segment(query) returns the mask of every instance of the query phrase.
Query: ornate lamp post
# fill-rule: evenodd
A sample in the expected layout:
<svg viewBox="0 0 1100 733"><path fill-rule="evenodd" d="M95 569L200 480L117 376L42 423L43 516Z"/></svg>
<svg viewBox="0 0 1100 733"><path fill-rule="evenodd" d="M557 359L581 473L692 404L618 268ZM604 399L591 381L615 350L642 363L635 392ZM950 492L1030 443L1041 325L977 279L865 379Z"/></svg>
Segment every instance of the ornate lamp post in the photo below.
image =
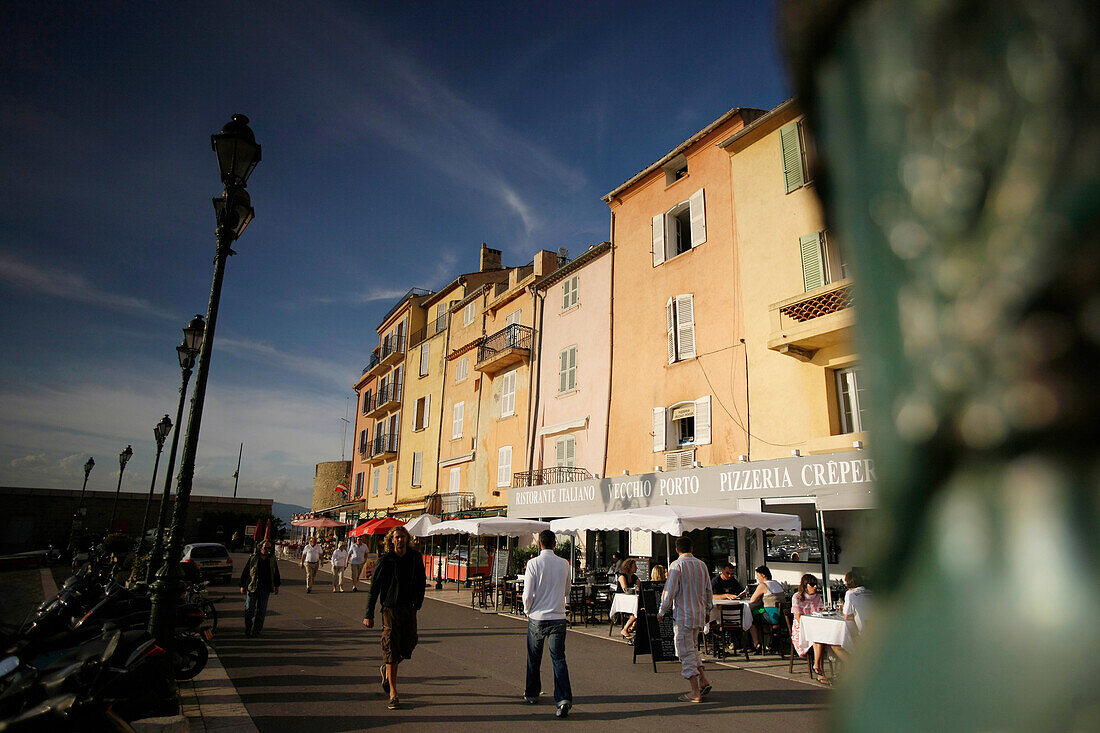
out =
<svg viewBox="0 0 1100 733"><path fill-rule="evenodd" d="M154 466L154 471L152 477L136 552L136 557L140 557L144 551L145 537L150 507L155 489L156 479L159 466L159 460L167 434L172 428L172 421L166 413L161 421L154 428L154 435L157 447Z"/></svg>
<svg viewBox="0 0 1100 733"><path fill-rule="evenodd" d="M94 458L90 457L84 465L84 480L77 508L73 516L73 518L68 545L69 556L75 555L75 531L78 521L82 531L84 526L83 519L84 507L83 507L86 489L90 474L95 465Z"/></svg>
<svg viewBox="0 0 1100 733"><path fill-rule="evenodd" d="M120 471L115 499L113 505L111 519L108 525L106 535L110 534L114 526L123 476L126 465L132 456L133 452L131 446L129 445L120 453L119 458Z"/></svg>
<svg viewBox="0 0 1100 733"><path fill-rule="evenodd" d="M179 598L180 562L184 524L186 519L193 479L198 442L226 259L233 253L232 247L255 215L245 188L248 179L261 158L261 149L248 125L248 117L237 114L217 133L210 138L217 157L224 189L222 196L213 200L217 220L215 268L206 318L206 330L198 360L196 380L181 461L172 526L163 567L158 571L153 596L149 630L166 649L172 643L175 608Z"/></svg>
<svg viewBox="0 0 1100 733"><path fill-rule="evenodd" d="M196 315L183 330L184 336L183 342L176 348L182 373L182 379L176 419L170 451L153 548L148 559L145 584L152 583L154 575L161 563L164 545L163 536L167 521L168 505L181 425L183 416L187 386L204 338L205 323L201 315Z"/></svg>

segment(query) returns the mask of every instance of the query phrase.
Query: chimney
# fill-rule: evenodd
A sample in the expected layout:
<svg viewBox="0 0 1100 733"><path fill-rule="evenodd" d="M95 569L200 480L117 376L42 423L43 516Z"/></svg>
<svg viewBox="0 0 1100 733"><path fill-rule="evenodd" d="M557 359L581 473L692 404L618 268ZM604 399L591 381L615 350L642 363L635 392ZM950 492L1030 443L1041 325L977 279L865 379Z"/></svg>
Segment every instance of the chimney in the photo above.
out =
<svg viewBox="0 0 1100 733"><path fill-rule="evenodd" d="M534 274L540 277L546 275L558 268L558 257L557 253L546 250L540 250L535 255L533 264L534 268Z"/></svg>
<svg viewBox="0 0 1100 733"><path fill-rule="evenodd" d="M480 272L484 272L498 270L502 269L502 251L490 248L482 242L480 256Z"/></svg>

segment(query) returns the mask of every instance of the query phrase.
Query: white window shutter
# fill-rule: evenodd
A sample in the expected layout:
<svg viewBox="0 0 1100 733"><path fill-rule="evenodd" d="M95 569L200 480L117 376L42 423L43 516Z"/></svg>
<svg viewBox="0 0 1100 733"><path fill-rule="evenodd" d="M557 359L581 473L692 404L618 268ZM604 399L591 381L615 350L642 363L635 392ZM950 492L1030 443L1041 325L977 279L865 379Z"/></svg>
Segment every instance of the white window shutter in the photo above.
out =
<svg viewBox="0 0 1100 733"><path fill-rule="evenodd" d="M575 466L575 438L569 437L565 442L565 461L564 466L571 467Z"/></svg>
<svg viewBox="0 0 1100 733"><path fill-rule="evenodd" d="M693 358L696 354L695 345L693 294L676 296L676 311L675 315L676 325L677 359Z"/></svg>
<svg viewBox="0 0 1100 733"><path fill-rule="evenodd" d="M512 450L512 446L501 446L498 451L498 466L497 487L506 487L510 485L511 481L511 472Z"/></svg>
<svg viewBox="0 0 1100 733"><path fill-rule="evenodd" d="M666 223L664 214L660 214L653 217L652 222L653 267L655 267L661 264L665 261L666 244Z"/></svg>
<svg viewBox="0 0 1100 733"><path fill-rule="evenodd" d="M701 188L691 196L689 200L691 235L691 245L693 248L706 242L706 231L704 197L704 192Z"/></svg>
<svg viewBox="0 0 1100 733"><path fill-rule="evenodd" d="M413 453L413 460L411 484L414 486L421 486L422 482L423 453L418 451Z"/></svg>
<svg viewBox="0 0 1100 733"><path fill-rule="evenodd" d="M665 450L666 444L666 409L662 407L653 409L653 452L660 452Z"/></svg>
<svg viewBox="0 0 1100 733"><path fill-rule="evenodd" d="M450 469L449 482L449 488L452 493L460 491L461 480L460 477L460 467L454 467Z"/></svg>
<svg viewBox="0 0 1100 733"><path fill-rule="evenodd" d="M564 466L565 444L566 438L557 438L555 449L556 447L555 465L559 467Z"/></svg>
<svg viewBox="0 0 1100 733"><path fill-rule="evenodd" d="M711 396L708 395L699 399L695 400L695 430L694 445L706 445L711 444L712 440L711 433Z"/></svg>
<svg viewBox="0 0 1100 733"><path fill-rule="evenodd" d="M667 351L668 363L671 364L676 361L676 344L675 321L674 299L670 297L666 304Z"/></svg>
<svg viewBox="0 0 1100 733"><path fill-rule="evenodd" d="M420 375L424 376L429 373L430 357L430 344L425 344L421 346L420 357Z"/></svg>
<svg viewBox="0 0 1100 733"><path fill-rule="evenodd" d="M431 393L425 395L423 423L421 427L426 428L430 425L430 411Z"/></svg>
<svg viewBox="0 0 1100 733"><path fill-rule="evenodd" d="M565 393L568 389L568 350L563 350L560 354L559 381L559 393Z"/></svg>

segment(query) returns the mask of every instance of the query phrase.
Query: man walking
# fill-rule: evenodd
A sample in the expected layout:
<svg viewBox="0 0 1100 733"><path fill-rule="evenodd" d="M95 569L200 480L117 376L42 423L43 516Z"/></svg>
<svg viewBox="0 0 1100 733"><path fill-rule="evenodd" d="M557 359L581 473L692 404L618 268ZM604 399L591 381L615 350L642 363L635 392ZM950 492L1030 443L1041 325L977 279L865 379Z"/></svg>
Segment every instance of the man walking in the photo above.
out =
<svg viewBox="0 0 1100 733"><path fill-rule="evenodd" d="M688 536L681 536L675 543L678 559L670 564L658 615L658 622L672 609L674 625L674 641L675 651L682 664L681 674L690 684L692 692L679 696L680 701L698 703L712 690L695 643L707 621L709 614L714 605L711 582L706 563L694 557L692 541Z"/></svg>
<svg viewBox="0 0 1100 733"><path fill-rule="evenodd" d="M567 717L572 707L572 695L565 653L566 623L565 607L570 587L569 562L553 553L556 542L554 532L544 529L539 535L540 554L527 562L523 592L523 601L529 620L527 639L527 667L524 700L529 704L536 704L541 691L541 665L544 642L548 639L554 678L554 693L557 717Z"/></svg>
<svg viewBox="0 0 1100 733"><path fill-rule="evenodd" d="M333 592L344 592L343 584L344 576L347 566L349 554L345 548L345 543L341 540L333 551L330 559L333 575Z"/></svg>
<svg viewBox="0 0 1100 733"><path fill-rule="evenodd" d="M362 573L367 552L367 548L363 541L363 536L358 536L354 543L349 546L349 564L351 572L351 578L352 592L358 592L358 585Z"/></svg>
<svg viewBox="0 0 1100 733"><path fill-rule="evenodd" d="M380 599L383 628L380 641L384 660L380 668L382 689L389 694L389 709L401 708L398 693L398 666L402 660L409 659L418 641L416 612L421 608L424 598L426 576L422 555L410 546L410 536L404 526L396 526L388 532L385 539L385 553L374 569L363 626L373 629L375 606Z"/></svg>
<svg viewBox="0 0 1100 733"><path fill-rule="evenodd" d="M311 536L308 538L306 546L303 548L300 566L306 568L306 594L310 593L316 576L322 555L322 549L316 542L315 538Z"/></svg>
<svg viewBox="0 0 1100 733"><path fill-rule="evenodd" d="M273 556L273 543L268 539L259 544L255 552L246 562L242 570L240 581L240 593L245 596L244 633L246 637L259 636L263 627L270 594L278 594L281 581L277 562Z"/></svg>

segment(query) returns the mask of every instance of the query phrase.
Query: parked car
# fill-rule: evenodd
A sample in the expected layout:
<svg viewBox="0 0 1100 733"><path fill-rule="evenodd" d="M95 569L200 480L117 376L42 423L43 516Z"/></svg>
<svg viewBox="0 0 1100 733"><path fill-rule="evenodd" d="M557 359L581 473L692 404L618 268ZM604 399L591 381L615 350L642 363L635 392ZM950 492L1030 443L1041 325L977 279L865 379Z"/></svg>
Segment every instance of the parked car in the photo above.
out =
<svg viewBox="0 0 1100 733"><path fill-rule="evenodd" d="M193 562L205 579L222 582L229 582L234 573L233 561L224 545L216 543L195 543L186 545L183 549L182 562Z"/></svg>

